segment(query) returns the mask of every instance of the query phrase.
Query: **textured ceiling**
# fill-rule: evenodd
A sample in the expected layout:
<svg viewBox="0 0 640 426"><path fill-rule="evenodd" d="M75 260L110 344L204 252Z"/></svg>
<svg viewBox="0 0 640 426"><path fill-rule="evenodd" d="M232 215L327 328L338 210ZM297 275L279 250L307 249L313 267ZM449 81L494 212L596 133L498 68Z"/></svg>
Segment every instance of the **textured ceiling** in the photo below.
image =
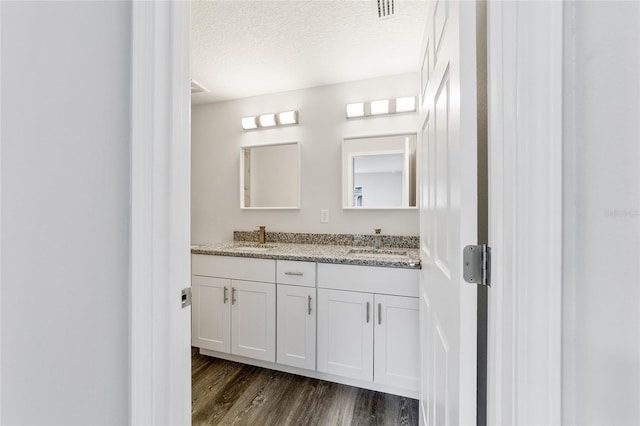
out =
<svg viewBox="0 0 640 426"><path fill-rule="evenodd" d="M418 71L420 46L426 22L426 0L418 1L396 0L396 15L388 19L378 19L375 13L375 0L309 1L255 1L230 0L224 1L192 1L191 78L211 91L192 95L192 104L198 104L384 76Z"/></svg>

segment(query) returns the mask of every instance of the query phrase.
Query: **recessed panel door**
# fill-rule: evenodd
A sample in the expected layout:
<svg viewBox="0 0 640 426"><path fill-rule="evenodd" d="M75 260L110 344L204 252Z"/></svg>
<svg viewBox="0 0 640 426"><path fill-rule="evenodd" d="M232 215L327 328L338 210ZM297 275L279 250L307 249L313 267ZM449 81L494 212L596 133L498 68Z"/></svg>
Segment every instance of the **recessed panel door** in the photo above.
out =
<svg viewBox="0 0 640 426"><path fill-rule="evenodd" d="M286 285L277 284L277 363L311 370L315 370L316 362L316 288Z"/></svg>
<svg viewBox="0 0 640 426"><path fill-rule="evenodd" d="M322 289L318 289L318 371L368 381L373 381L373 294L357 292Z"/></svg>
<svg viewBox="0 0 640 426"><path fill-rule="evenodd" d="M419 356L419 298L375 294L374 370L374 382L415 391L419 390L420 371Z"/></svg>
<svg viewBox="0 0 640 426"><path fill-rule="evenodd" d="M477 243L477 177L476 34L476 3L439 0L429 3L424 56L429 59L423 62L429 69L422 72L424 77L420 113L421 122L422 162L421 238L422 246L421 291L423 315L421 332L423 341L422 364L421 421L427 424L476 424L476 287L462 281L462 247Z"/></svg>
<svg viewBox="0 0 640 426"><path fill-rule="evenodd" d="M231 280L226 279L198 276L192 276L193 303L192 310L192 345L196 347L228 353L230 352L231 333L230 335L231 305L229 298L231 288Z"/></svg>
<svg viewBox="0 0 640 426"><path fill-rule="evenodd" d="M275 354L276 338L275 333L276 311L276 289L275 284L232 280L232 301L231 318L232 341L231 352L234 354L271 362L275 362Z"/></svg>

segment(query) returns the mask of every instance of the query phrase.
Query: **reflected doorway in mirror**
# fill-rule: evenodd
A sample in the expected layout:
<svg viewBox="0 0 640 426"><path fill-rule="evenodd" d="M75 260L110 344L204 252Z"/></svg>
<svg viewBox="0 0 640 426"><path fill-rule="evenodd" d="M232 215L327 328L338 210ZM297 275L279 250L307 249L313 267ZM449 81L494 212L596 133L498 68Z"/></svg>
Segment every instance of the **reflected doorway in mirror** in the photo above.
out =
<svg viewBox="0 0 640 426"><path fill-rule="evenodd" d="M417 192L416 187L417 177L416 160L417 138L416 134L401 134L397 135L351 138L343 139L343 209L404 209L417 208Z"/></svg>

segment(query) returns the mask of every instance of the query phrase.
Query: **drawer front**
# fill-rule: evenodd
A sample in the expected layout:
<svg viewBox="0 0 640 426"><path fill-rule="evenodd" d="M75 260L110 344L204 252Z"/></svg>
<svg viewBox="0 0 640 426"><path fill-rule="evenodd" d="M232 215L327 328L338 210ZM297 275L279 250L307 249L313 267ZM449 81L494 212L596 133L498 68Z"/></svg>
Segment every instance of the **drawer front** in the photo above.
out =
<svg viewBox="0 0 640 426"><path fill-rule="evenodd" d="M192 275L226 278L249 281L253 281L275 283L275 260L269 259L248 258L238 257L192 254Z"/></svg>
<svg viewBox="0 0 640 426"><path fill-rule="evenodd" d="M413 269L377 267L353 265L325 264L318 264L317 287L323 288L404 296L419 297L419 269Z"/></svg>
<svg viewBox="0 0 640 426"><path fill-rule="evenodd" d="M316 263L312 262L294 261L278 260L276 269L277 273L277 283L311 287L315 287L316 283Z"/></svg>

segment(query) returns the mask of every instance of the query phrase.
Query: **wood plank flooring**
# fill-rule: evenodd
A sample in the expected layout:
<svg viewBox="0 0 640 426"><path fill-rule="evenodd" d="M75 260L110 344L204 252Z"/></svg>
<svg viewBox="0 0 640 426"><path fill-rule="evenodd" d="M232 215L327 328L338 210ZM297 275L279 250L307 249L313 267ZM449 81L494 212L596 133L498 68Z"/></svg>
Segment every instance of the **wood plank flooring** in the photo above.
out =
<svg viewBox="0 0 640 426"><path fill-rule="evenodd" d="M377 392L228 361L200 355L195 349L192 353L192 425L254 425L258 426L311 425L418 425L418 400Z"/></svg>

